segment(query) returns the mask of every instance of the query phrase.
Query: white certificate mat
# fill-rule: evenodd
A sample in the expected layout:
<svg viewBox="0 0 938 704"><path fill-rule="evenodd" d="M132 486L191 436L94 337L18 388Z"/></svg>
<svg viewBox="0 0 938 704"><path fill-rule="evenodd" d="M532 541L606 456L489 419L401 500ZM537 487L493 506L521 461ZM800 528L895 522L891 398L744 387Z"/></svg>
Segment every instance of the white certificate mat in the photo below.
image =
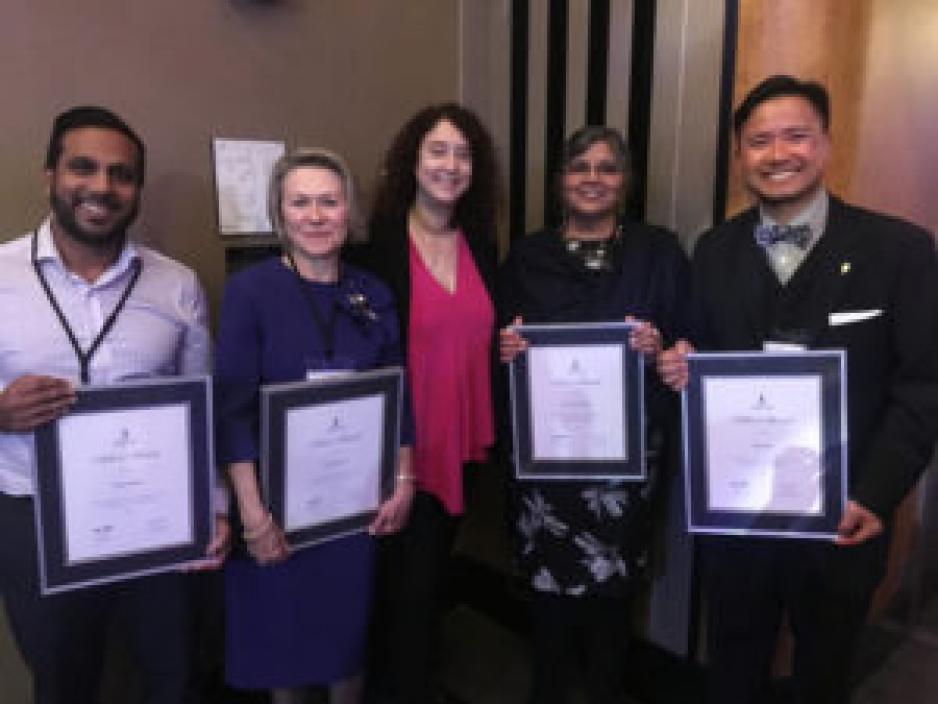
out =
<svg viewBox="0 0 938 704"><path fill-rule="evenodd" d="M817 375L792 375L783 377L737 376L727 378L709 377L702 380L703 409L706 421L707 505L710 511L760 511L783 514L819 516L823 508L823 488L821 463L823 430L821 407L821 378Z"/></svg>
<svg viewBox="0 0 938 704"><path fill-rule="evenodd" d="M308 407L290 409L286 411L285 528L289 531L296 530L376 509L380 501L384 415L384 397L377 394Z"/></svg>
<svg viewBox="0 0 938 704"><path fill-rule="evenodd" d="M189 429L190 423L187 404L175 404L167 406L75 414L64 417L59 424L59 440L66 565L187 544L193 538L193 524L190 509L192 500Z"/></svg>
<svg viewBox="0 0 938 704"><path fill-rule="evenodd" d="M532 418L533 447L532 457L535 461L579 459L583 460L620 461L626 459L627 436L622 398L625 381L623 375L623 351L621 345L553 345L530 348L528 352L528 378L532 407L535 411Z"/></svg>
<svg viewBox="0 0 938 704"><path fill-rule="evenodd" d="M214 163L219 232L224 235L259 234L273 232L267 210L267 194L270 177L274 164L285 152L285 144L281 141L268 141L215 138L213 142Z"/></svg>

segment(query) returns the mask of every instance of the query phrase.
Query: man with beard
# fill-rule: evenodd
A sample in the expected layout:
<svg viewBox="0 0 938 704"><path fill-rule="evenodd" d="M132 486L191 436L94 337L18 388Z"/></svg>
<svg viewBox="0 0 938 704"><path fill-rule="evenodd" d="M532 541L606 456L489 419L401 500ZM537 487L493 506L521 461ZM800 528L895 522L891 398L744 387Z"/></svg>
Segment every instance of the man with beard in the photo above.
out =
<svg viewBox="0 0 938 704"><path fill-rule="evenodd" d="M145 149L141 140L120 117L101 107L74 107L55 119L45 165L52 214L34 231L0 246L0 525L0 586L15 639L33 677L36 704L96 702L109 617L119 610L143 671L148 703L178 704L183 701L188 663L188 609L184 574L169 573L44 597L39 592L33 505L33 429L68 412L78 383L106 384L132 378L205 373L209 368L209 342L203 293L192 270L127 239L127 229L136 217L144 174ZM227 534L227 526L221 520L210 554L220 556Z"/></svg>
<svg viewBox="0 0 938 704"><path fill-rule="evenodd" d="M929 233L905 221L851 206L825 191L823 178L830 148L828 95L821 84L775 75L751 90L734 114L735 148L743 180L757 205L700 237L693 258L698 347L707 350L759 350L781 344L790 349L846 349L849 442L849 497L834 542L775 538L725 537L706 539L703 552L708 605L708 654L711 664L711 701L726 704L762 702L782 615L787 615L795 640L793 680L797 702L848 702L852 660L873 592L883 574L893 513L927 465L938 433L938 272L933 241ZM686 386L688 342L681 341L659 356L658 365L663 380L677 390Z"/></svg>

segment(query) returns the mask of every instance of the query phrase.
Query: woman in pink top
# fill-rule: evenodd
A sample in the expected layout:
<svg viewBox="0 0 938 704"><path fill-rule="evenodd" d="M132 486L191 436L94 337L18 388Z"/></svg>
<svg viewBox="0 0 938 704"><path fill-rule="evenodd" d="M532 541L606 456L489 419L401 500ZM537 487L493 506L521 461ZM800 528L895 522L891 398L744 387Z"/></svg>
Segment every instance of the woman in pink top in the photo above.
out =
<svg viewBox="0 0 938 704"><path fill-rule="evenodd" d="M451 545L464 510L463 475L473 473L472 463L484 461L494 439L492 400L492 341L494 317L491 290L496 264L494 229L496 194L494 149L490 137L474 113L454 103L421 109L399 132L386 155L372 220L371 241L362 256L363 263L386 280L397 298L415 419L414 478L418 489L407 528L384 545L385 578L379 589L387 600L376 629L375 664L383 671L374 673L372 684L393 697L392 701L424 704L432 695L430 660L437 608Z"/></svg>

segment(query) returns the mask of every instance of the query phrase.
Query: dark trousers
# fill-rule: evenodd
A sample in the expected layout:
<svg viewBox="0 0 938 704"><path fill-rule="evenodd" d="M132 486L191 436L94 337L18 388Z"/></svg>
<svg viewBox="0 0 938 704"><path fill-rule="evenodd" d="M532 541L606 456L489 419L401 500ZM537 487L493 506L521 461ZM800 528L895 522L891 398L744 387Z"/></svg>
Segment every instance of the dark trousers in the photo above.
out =
<svg viewBox="0 0 938 704"><path fill-rule="evenodd" d="M422 491L417 491L407 526L398 534L382 540L371 655L369 667L369 689L377 690L385 700L389 697L396 704L425 704L433 701L433 655L439 615L442 605L450 553L460 521L459 517L448 514L436 498Z"/></svg>
<svg viewBox="0 0 938 704"><path fill-rule="evenodd" d="M531 702L539 704L560 704L569 701L570 687L577 671L581 672L583 685L589 704L609 704L622 702L622 673L628 637L628 600L622 599L587 597L583 598L543 595L535 595L531 608L533 632L534 667Z"/></svg>
<svg viewBox="0 0 938 704"><path fill-rule="evenodd" d="M33 676L35 704L91 704L97 701L107 633L110 622L116 616L122 620L142 671L147 704L179 704L184 701L188 666L188 604L184 574L173 573L141 578L118 584L94 587L43 597L39 593L36 544L32 499L11 497L0 494L0 586L14 637L22 655Z"/></svg>
<svg viewBox="0 0 938 704"><path fill-rule="evenodd" d="M756 704L766 698L771 664L783 615L787 615L794 639L793 681L797 704L844 704L849 701L851 673L856 649L876 580L866 579L849 584L830 578L825 558L828 551L840 549L812 541L741 539L728 538L711 541L704 548L708 610L708 649L710 664L710 701L714 704Z"/></svg>

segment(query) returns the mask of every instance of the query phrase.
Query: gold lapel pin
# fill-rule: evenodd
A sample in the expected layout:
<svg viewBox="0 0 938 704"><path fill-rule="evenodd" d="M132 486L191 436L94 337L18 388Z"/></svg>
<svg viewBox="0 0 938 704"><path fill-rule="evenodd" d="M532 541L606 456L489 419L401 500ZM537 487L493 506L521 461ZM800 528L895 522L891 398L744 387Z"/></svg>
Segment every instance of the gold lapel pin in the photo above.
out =
<svg viewBox="0 0 938 704"><path fill-rule="evenodd" d="M840 270L840 274L845 275L849 273L851 269L851 262L846 261L841 264Z"/></svg>

